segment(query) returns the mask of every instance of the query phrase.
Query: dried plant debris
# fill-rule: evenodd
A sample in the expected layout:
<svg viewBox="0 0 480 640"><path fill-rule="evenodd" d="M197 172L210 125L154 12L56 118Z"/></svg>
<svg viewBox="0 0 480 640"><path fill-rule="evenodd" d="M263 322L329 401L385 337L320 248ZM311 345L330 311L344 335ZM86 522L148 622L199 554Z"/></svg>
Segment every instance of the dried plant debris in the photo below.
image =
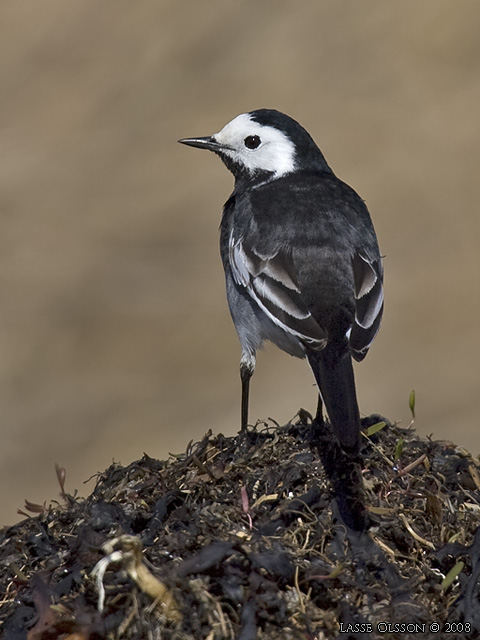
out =
<svg viewBox="0 0 480 640"><path fill-rule="evenodd" d="M297 422L281 427L263 423L236 438L209 433L198 443L189 445L185 453L160 462L147 456L125 467L115 464L99 475L93 492L86 500L65 494L63 472L61 482L63 503L37 508L35 515L3 531L0 540L0 621L4 640L93 640L106 638L184 640L326 639L337 638L480 637L480 470L478 460L450 442L421 439L410 429L403 429L376 415L363 421L362 472L371 528L362 534L346 528L337 515L331 483L325 477L307 412L301 412Z"/></svg>

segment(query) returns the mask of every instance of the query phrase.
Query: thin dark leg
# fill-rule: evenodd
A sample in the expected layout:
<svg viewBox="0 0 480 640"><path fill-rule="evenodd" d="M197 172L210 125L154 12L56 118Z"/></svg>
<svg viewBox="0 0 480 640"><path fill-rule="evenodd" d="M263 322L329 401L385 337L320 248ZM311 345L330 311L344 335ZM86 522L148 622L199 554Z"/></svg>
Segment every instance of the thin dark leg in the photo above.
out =
<svg viewBox="0 0 480 640"><path fill-rule="evenodd" d="M242 387L241 410L241 431L245 431L247 429L248 421L249 395L249 389L250 379L252 375L250 368L241 364L240 368L240 372Z"/></svg>
<svg viewBox="0 0 480 640"><path fill-rule="evenodd" d="M324 423L323 422L323 402L321 396L319 392L318 396L317 411L316 409L315 421L320 424Z"/></svg>

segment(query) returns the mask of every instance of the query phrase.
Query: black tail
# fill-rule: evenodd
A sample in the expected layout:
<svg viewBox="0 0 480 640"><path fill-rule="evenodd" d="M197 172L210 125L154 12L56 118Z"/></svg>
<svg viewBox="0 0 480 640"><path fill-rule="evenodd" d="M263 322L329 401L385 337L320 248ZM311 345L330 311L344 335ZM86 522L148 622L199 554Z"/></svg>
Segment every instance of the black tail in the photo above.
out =
<svg viewBox="0 0 480 640"><path fill-rule="evenodd" d="M315 377L334 432L342 449L349 454L354 455L358 453L360 442L360 419L356 393L352 360L349 350L341 349L328 345L324 350L307 352L307 357Z"/></svg>

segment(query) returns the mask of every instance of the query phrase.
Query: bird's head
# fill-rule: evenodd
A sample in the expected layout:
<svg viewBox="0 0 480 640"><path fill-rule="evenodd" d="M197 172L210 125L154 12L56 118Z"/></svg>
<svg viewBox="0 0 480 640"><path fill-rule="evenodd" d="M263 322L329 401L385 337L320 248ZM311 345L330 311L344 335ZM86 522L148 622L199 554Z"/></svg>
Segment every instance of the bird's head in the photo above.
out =
<svg viewBox="0 0 480 640"><path fill-rule="evenodd" d="M330 171L322 153L306 130L297 122L288 116L276 110L261 109L239 115L222 128L219 132L207 137L180 139L180 143L213 151L220 157L236 179L259 180L268 178L275 179L297 171L306 170Z"/></svg>

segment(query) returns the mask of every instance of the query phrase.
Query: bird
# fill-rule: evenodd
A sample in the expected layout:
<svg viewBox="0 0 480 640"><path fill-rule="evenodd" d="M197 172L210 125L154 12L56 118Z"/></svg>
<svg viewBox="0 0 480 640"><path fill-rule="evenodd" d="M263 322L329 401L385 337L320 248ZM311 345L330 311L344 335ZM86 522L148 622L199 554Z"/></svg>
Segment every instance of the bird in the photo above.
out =
<svg viewBox="0 0 480 640"><path fill-rule="evenodd" d="M257 109L237 116L214 135L179 139L182 144L215 152L234 176L234 190L224 205L220 228L220 250L225 276L228 305L241 345L240 373L242 389L241 412L241 431L247 430L250 381L256 365L256 352L268 340L287 353L308 361L319 390L316 420L323 424L323 405L334 434L343 451L352 457L359 453L361 427L352 360L363 361L379 329L384 308L382 260L374 227L366 204L354 190L334 174L322 152L306 129L291 117L274 109Z"/></svg>

